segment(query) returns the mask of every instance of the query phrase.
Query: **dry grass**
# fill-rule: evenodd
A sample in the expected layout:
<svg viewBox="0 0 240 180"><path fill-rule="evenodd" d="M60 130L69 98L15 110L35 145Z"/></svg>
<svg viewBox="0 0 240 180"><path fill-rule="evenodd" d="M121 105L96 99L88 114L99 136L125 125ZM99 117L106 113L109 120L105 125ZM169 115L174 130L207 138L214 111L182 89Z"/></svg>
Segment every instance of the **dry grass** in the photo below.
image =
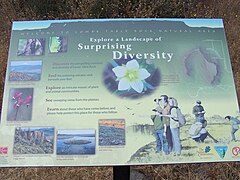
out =
<svg viewBox="0 0 240 180"><path fill-rule="evenodd" d="M240 98L240 50L239 52L240 42L239 38L240 30L240 25L239 20L240 14L239 10L240 4L240 0L228 0L224 1L210 0L190 0L186 1L182 0L174 0L170 1L164 0L100 0L84 0L80 1L76 0L65 0L61 1L53 0L14 0L10 1L4 0L0 0L0 61L0 104L2 104L2 99L8 51L10 35L11 23L14 20L29 20L52 19L98 18L111 18L144 17L176 17L199 18L223 18L225 26L229 49L238 95ZM240 163L234 162L228 163L216 163L194 164L165 165L143 166L136 166L132 167L155 179L239 179L240 175L239 171ZM112 179L112 167L58 167L32 168L0 168L0 179L57 179ZM43 2L48 2L47 4Z"/></svg>

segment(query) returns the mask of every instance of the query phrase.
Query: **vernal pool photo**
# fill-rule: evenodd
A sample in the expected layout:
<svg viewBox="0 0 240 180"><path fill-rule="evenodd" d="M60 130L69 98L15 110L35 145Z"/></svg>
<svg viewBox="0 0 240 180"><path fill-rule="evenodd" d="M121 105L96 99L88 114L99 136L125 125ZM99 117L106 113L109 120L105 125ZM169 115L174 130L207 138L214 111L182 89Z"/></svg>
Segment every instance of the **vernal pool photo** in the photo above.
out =
<svg viewBox="0 0 240 180"><path fill-rule="evenodd" d="M57 155L93 155L95 154L96 144L96 134L95 130L58 130L57 133Z"/></svg>

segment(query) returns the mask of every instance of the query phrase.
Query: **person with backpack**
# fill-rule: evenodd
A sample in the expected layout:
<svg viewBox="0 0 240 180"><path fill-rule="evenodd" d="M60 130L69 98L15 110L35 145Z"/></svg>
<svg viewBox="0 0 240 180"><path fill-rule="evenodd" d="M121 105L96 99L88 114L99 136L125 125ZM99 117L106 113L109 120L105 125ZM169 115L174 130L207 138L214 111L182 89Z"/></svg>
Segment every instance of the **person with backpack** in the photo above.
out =
<svg viewBox="0 0 240 180"><path fill-rule="evenodd" d="M160 97L160 101L159 103L162 109L162 114L160 115L164 117L163 118L166 123L166 133L165 131L167 141L168 143L169 152L171 152L173 149L172 134L170 128L170 119L167 115L169 114L170 110L170 106L168 100L168 96L166 95L161 95Z"/></svg>
<svg viewBox="0 0 240 180"><path fill-rule="evenodd" d="M154 124L155 135L156 139L156 153L160 153L160 155L163 150L166 155L168 155L169 154L168 145L166 137L166 123L162 117L160 117L161 111L160 113L158 109L153 109L153 110L155 113L155 115L151 115L151 118Z"/></svg>
<svg viewBox="0 0 240 180"><path fill-rule="evenodd" d="M235 134L238 130L239 129L239 125L237 124L240 124L240 120L231 116L226 116L225 119L228 119L232 129L231 132L232 140L230 140L235 142L236 140Z"/></svg>
<svg viewBox="0 0 240 180"><path fill-rule="evenodd" d="M201 143L203 143L207 137L211 138L215 143L219 142L206 130L207 122L208 121L204 120L203 123L199 122L194 123L190 128L189 130L189 134L194 141Z"/></svg>
<svg viewBox="0 0 240 180"><path fill-rule="evenodd" d="M182 147L180 139L180 126L184 125L186 123L185 118L182 114L179 108L178 109L178 104L176 99L171 97L170 96L168 100L169 102L170 107L169 114L164 116L167 117L170 119L170 128L172 136L173 148L174 157L175 156L179 156L181 155L181 151ZM184 120L182 119L180 118L184 118ZM181 124L180 122L181 120Z"/></svg>

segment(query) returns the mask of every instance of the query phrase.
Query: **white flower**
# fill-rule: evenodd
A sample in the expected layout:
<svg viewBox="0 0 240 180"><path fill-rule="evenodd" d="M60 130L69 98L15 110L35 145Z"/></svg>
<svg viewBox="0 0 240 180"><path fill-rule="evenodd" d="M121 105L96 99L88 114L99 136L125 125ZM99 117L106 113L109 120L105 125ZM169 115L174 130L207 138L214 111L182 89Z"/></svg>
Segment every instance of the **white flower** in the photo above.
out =
<svg viewBox="0 0 240 180"><path fill-rule="evenodd" d="M115 67L112 69L115 74L117 77L117 81L119 81L118 88L119 91L127 90L131 88L137 92L140 93L143 91L144 87L143 81L150 76L150 73L145 69L139 67L139 63L135 60L130 60L132 61L127 62L126 65L119 66Z"/></svg>

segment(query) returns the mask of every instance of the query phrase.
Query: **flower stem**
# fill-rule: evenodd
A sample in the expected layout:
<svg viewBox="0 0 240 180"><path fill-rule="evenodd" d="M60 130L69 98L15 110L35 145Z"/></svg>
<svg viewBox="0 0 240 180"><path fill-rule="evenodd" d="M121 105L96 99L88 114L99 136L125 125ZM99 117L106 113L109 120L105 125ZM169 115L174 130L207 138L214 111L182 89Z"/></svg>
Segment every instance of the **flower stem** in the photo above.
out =
<svg viewBox="0 0 240 180"><path fill-rule="evenodd" d="M17 105L17 108L14 119L15 121L17 118L17 116L19 107Z"/></svg>

